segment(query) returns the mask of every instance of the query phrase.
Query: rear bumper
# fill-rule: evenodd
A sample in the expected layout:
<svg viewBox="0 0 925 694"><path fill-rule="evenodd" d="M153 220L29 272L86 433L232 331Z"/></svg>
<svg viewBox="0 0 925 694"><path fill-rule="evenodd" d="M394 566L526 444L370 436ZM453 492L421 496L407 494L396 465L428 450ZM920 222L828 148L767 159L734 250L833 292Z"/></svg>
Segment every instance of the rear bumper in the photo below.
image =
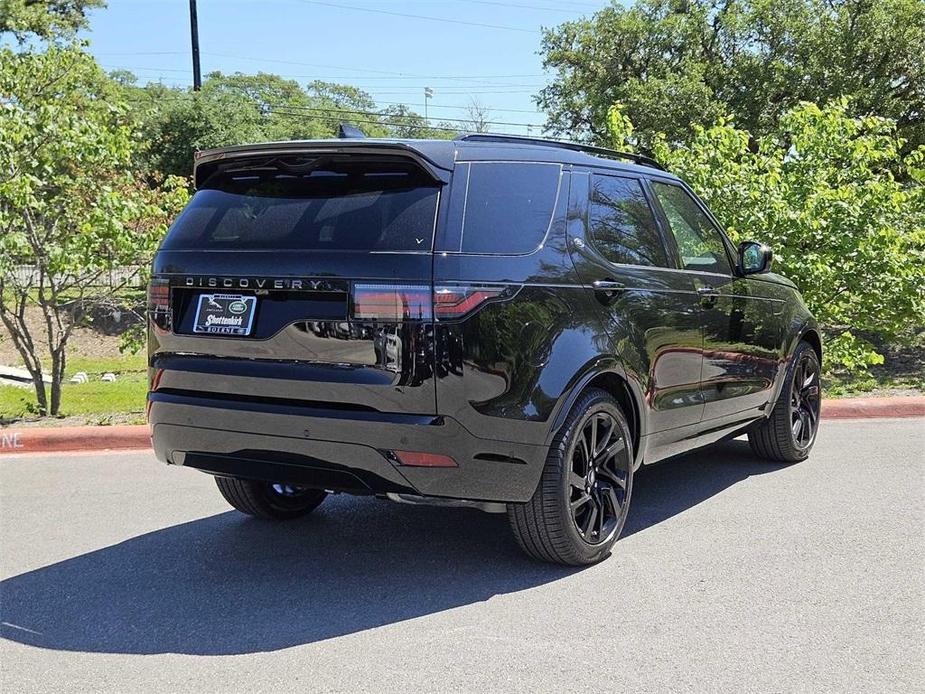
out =
<svg viewBox="0 0 925 694"><path fill-rule="evenodd" d="M155 453L161 461L199 469L212 474L290 483L354 493L407 493L448 498L522 503L530 498L539 480L546 453L544 446L484 439L472 434L452 418L428 415L413 415L310 407L156 392L149 394L149 416ZM459 467L415 467L400 465L389 452L396 450L432 453L453 457Z"/></svg>

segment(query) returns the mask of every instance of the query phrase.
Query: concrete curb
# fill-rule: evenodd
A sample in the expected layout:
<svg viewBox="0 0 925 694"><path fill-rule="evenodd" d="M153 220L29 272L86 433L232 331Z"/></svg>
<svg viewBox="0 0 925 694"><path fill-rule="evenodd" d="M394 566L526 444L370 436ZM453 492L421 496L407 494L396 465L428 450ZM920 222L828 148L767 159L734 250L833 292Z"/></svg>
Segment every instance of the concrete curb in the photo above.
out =
<svg viewBox="0 0 925 694"><path fill-rule="evenodd" d="M10 428L0 430L0 457L4 454L85 451L116 449L147 449L151 448L150 431L148 425L123 425L119 426L38 427Z"/></svg>
<svg viewBox="0 0 925 694"><path fill-rule="evenodd" d="M122 426L45 427L7 428L0 431L0 456L5 454L111 450L149 449L151 445L148 425ZM821 413L824 419L913 417L925 417L925 396L877 398L855 398L824 400Z"/></svg>
<svg viewBox="0 0 925 694"><path fill-rule="evenodd" d="M852 398L823 400L821 414L822 418L827 419L909 417L925 417L925 396L911 396L909 397L870 398Z"/></svg>

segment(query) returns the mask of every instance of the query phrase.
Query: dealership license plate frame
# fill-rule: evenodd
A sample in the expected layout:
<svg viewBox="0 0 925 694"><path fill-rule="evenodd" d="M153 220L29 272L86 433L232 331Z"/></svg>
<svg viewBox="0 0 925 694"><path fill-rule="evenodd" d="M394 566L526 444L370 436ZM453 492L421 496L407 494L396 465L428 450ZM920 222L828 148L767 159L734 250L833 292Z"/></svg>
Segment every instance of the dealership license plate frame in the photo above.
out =
<svg viewBox="0 0 925 694"><path fill-rule="evenodd" d="M251 335L256 310L257 296L227 293L199 294L196 311L194 315L193 328L193 333L219 336L244 337ZM244 311L235 311L231 309L237 303L242 303L245 307Z"/></svg>

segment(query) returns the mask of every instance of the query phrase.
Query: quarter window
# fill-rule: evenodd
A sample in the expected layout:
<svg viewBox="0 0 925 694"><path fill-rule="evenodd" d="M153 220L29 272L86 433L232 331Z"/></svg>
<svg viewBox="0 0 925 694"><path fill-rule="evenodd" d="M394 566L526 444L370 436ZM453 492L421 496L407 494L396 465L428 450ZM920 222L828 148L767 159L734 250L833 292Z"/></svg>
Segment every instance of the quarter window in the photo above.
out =
<svg viewBox="0 0 925 694"><path fill-rule="evenodd" d="M669 267L668 260L655 218L638 180L611 176L595 175L593 184L591 214L591 235L598 251L610 262L620 264Z"/></svg>
<svg viewBox="0 0 925 694"><path fill-rule="evenodd" d="M464 205L461 251L465 253L492 254L525 254L536 250L544 240L551 221L556 202L561 168L558 164L533 163L472 163L470 167L467 194Z"/></svg>
<svg viewBox="0 0 925 694"><path fill-rule="evenodd" d="M727 274L731 273L726 249L721 234L691 196L680 186L654 181L653 188L656 196L663 210L675 239L684 269Z"/></svg>

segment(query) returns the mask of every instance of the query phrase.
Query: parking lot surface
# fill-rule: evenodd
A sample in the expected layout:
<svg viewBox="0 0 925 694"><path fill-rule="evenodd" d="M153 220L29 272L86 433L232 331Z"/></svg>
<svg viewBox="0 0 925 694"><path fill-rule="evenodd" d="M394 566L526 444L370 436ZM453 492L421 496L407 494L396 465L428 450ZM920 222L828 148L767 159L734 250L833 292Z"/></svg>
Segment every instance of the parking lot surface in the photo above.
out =
<svg viewBox="0 0 925 694"><path fill-rule="evenodd" d="M5 692L460 691L764 691L923 692L925 650L925 419L824 422L814 453L807 462L788 467L758 461L739 440L643 470L637 475L627 529L609 560L582 570L542 565L520 555L503 517L472 511L401 506L370 498L330 497L313 517L287 524L262 523L228 510L210 478L194 471L160 466L149 452L0 457L0 690Z"/></svg>

